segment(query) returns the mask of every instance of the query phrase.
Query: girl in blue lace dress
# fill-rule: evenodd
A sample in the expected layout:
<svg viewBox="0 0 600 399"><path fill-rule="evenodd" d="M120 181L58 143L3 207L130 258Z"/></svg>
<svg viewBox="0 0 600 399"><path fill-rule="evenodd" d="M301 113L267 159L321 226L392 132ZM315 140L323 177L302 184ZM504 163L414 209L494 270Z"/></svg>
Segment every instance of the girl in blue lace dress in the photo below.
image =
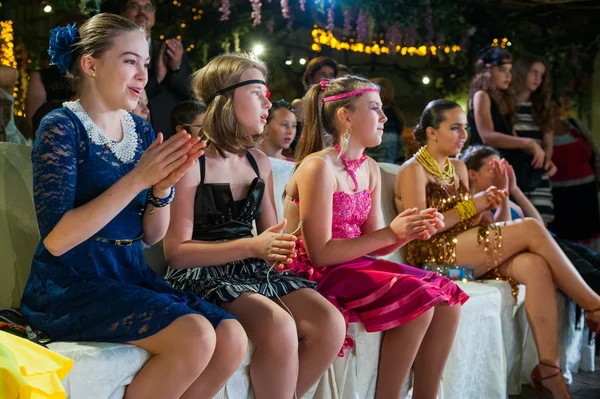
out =
<svg viewBox="0 0 600 399"><path fill-rule="evenodd" d="M42 120L32 153L34 194L41 239L33 260L31 272L22 300L22 309L32 326L49 334L55 340L122 342L138 346L154 354L126 390L126 398L187 398L210 397L216 394L239 365L245 354L247 340L241 325L224 311L192 294L176 291L145 264L141 240L152 245L163 237L169 222L169 203L174 195L173 186L202 153L204 145L183 131L165 142L160 132L156 138L149 123L123 110L135 108L147 79L148 47L143 30L124 18L110 14L99 14L87 21L78 31L74 26L53 29L49 53L64 72L70 71L75 78L79 95L77 101L64 103L64 108L53 111Z"/></svg>
<svg viewBox="0 0 600 399"><path fill-rule="evenodd" d="M250 367L251 381L256 398L293 398L295 389L298 398L302 397L319 379L335 359L343 344L345 327L341 313L314 290L315 283L291 273L270 269L271 264L292 261L295 236L281 233L286 221L278 223L274 205L273 178L268 157L254 148L255 138L263 132L271 105L266 84L266 64L250 55L227 54L216 57L195 75L192 84L197 97L208 105L200 134L206 136L209 145L197 165L186 172L176 186L178 195L172 206L172 220L164 241L165 254L170 266L166 278L175 288L192 291L204 298L221 306L238 318L256 347ZM252 235L254 221L258 235Z"/></svg>

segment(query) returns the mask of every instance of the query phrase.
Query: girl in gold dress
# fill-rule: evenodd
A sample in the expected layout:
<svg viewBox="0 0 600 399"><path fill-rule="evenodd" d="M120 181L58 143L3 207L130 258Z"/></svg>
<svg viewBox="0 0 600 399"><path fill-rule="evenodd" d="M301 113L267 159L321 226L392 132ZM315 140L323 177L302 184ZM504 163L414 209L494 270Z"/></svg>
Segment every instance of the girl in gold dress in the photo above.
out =
<svg viewBox="0 0 600 399"><path fill-rule="evenodd" d="M499 276L515 284L520 283L527 287L525 305L541 362L532 372L533 384L550 390L554 398L566 398L570 397L560 369L558 354L558 328L555 285L586 310L586 320L591 331L600 332L600 298L584 281L541 223L531 218L499 223L488 220L486 210L498 208L499 213L506 209L507 189L499 189L503 174L497 169L497 183L483 192L471 195L468 189L468 175L466 165L457 159L448 159L459 154L467 139L467 117L458 104L447 100L434 100L427 105L414 132L414 136L424 146L400 168L395 189L397 211L409 208L436 208L445 218L445 227L428 241L413 241L407 245L407 263L418 266L428 263L443 264L466 264L474 266L476 278Z"/></svg>

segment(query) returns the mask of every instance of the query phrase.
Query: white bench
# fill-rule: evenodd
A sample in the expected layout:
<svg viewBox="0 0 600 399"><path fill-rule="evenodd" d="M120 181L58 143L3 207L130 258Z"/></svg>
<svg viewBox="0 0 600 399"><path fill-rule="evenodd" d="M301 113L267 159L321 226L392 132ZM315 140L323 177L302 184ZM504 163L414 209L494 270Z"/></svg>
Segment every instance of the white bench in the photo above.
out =
<svg viewBox="0 0 600 399"><path fill-rule="evenodd" d="M538 359L528 330L523 305L523 289L518 303L514 303L508 283L499 281L490 281L483 283L458 283L471 297L463 308L456 339L442 380L439 399L460 399L469 398L504 399L508 393L517 394ZM28 147L0 142L0 276L0 307L17 307L30 269L31 260L39 238L32 197L30 151ZM74 367L63 383L71 399L111 399L122 398L125 388L151 355L135 346L107 343L86 343L58 342L50 345L51 349L75 360ZM366 333L361 324L351 324L348 331L355 339L355 347L342 358L338 358L318 383L305 397L319 399L359 399L372 398L374 394L381 333ZM559 306L562 323L561 328L561 360L566 364L565 377L570 378L570 370L575 372L581 360L580 352L593 353L593 348L582 344L582 337L587 337L587 331L576 331L572 328L573 320L572 303L561 298ZM253 347L251 343L245 360L217 397L223 399L252 398L248 371ZM383 210L387 223L395 216L393 192L398 166L382 164L383 192ZM294 165L286 161L272 160L276 205L281 217L281 194ZM160 245L147 250L148 263L156 269L165 268ZM391 255L390 260L401 261L400 252Z"/></svg>

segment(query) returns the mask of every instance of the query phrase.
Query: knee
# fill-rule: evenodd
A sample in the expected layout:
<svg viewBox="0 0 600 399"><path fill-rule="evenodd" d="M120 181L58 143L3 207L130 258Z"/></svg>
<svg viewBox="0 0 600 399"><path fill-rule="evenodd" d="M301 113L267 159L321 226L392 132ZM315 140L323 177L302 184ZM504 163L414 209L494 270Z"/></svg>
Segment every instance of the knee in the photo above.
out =
<svg viewBox="0 0 600 399"><path fill-rule="evenodd" d="M219 324L215 331L216 335L216 346L215 353L218 353L220 357L228 360L237 367L245 357L248 345L248 339L245 331L239 322L235 320L222 320Z"/></svg>
<svg viewBox="0 0 600 399"><path fill-rule="evenodd" d="M201 316L196 314L191 314L179 318L173 323L177 330L175 337L186 337L177 341L171 346L168 349L168 355L177 356L186 367L192 370L202 370L206 365L214 353L216 345L216 334L212 325L208 320ZM162 353L163 356L167 353Z"/></svg>
<svg viewBox="0 0 600 399"><path fill-rule="evenodd" d="M263 327L259 337L253 338L258 350L264 351L269 353L271 357L285 361L289 361L289 356L297 356L298 346L298 336L294 319L286 312L282 309L278 309L268 320Z"/></svg>
<svg viewBox="0 0 600 399"><path fill-rule="evenodd" d="M305 345L310 345L315 344L323 350L338 353L344 342L346 334L346 323L340 311L327 301L326 306L316 309L312 312L309 320L303 320L301 324L302 327L300 331L301 334L300 339Z"/></svg>
<svg viewBox="0 0 600 399"><path fill-rule="evenodd" d="M522 223L522 227L527 236L533 239L539 238L539 235L543 235L547 234L547 230L545 226L540 222L536 219L528 217L526 217L519 222Z"/></svg>

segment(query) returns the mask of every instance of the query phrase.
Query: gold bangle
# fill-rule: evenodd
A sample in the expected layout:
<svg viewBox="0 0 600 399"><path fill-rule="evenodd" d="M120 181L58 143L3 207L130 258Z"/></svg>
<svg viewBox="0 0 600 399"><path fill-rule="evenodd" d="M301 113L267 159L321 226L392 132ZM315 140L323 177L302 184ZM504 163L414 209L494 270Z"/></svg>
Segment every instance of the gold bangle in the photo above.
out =
<svg viewBox="0 0 600 399"><path fill-rule="evenodd" d="M465 200L463 201L458 203L455 207L459 213L461 218L460 220L461 222L470 219L476 215L477 213L476 208L472 200Z"/></svg>

